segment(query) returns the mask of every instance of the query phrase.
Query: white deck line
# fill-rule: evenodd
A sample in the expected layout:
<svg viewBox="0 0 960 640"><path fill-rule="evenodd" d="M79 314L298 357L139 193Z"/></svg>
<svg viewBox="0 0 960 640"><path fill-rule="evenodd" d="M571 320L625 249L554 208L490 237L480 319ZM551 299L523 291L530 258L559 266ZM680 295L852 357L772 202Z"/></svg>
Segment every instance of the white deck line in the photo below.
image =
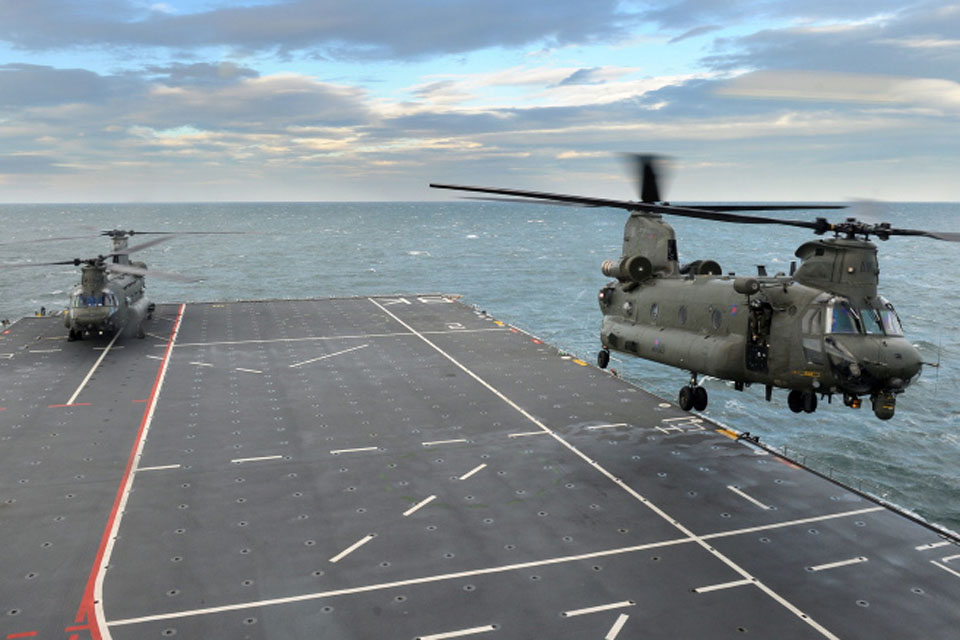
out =
<svg viewBox="0 0 960 640"><path fill-rule="evenodd" d="M700 587L693 589L694 592L699 593L708 593L714 591L727 589L752 584L752 580L746 579L745 579Z"/></svg>
<svg viewBox="0 0 960 640"><path fill-rule="evenodd" d="M264 372L261 370L250 369L246 368L236 367L235 370L238 371L252 373L257 374L261 374Z"/></svg>
<svg viewBox="0 0 960 640"><path fill-rule="evenodd" d="M936 566L960 578L960 572L957 571L938 562L932 560L931 563Z"/></svg>
<svg viewBox="0 0 960 640"><path fill-rule="evenodd" d="M921 551L938 548L952 544L950 541L941 541L939 542L926 544L924 545L916 546L914 550Z"/></svg>
<svg viewBox="0 0 960 640"><path fill-rule="evenodd" d="M468 439L449 439L451 440L432 441L426 442L422 442L422 446L433 446L437 445L459 443L468 442Z"/></svg>
<svg viewBox="0 0 960 640"><path fill-rule="evenodd" d="M669 546L692 543L689 538L678 538L669 540L633 546L605 550L571 556L565 556L533 561L402 580L313 593L189 610L178 611L110 621L109 626L122 626L220 613L324 599L333 597L378 591L410 586L454 580L470 577L495 574L544 566L562 564L590 559L619 555Z"/></svg>
<svg viewBox="0 0 960 640"><path fill-rule="evenodd" d="M476 627L454 631L428 635L424 636L419 636L417 640L446 640L470 635L474 635L491 631L497 629L492 625L486 625L484 626Z"/></svg>
<svg viewBox="0 0 960 640"><path fill-rule="evenodd" d="M549 435L544 431L536 431L534 432L526 432L509 434L508 437L511 438L526 437L544 435Z"/></svg>
<svg viewBox="0 0 960 640"><path fill-rule="evenodd" d="M369 343L346 349L297 363L289 365L290 368L294 368L320 361L337 356L368 347Z"/></svg>
<svg viewBox="0 0 960 640"><path fill-rule="evenodd" d="M107 346L103 351L87 374L86 376L70 398L65 404L69 405L74 403L74 402L84 388L111 348L119 337L122 331L117 331Z"/></svg>
<svg viewBox="0 0 960 640"><path fill-rule="evenodd" d="M338 455L344 453L350 453L370 451L377 451L379 447L374 446L368 447L353 448L333 450L329 451L333 455Z"/></svg>
<svg viewBox="0 0 960 640"><path fill-rule="evenodd" d="M862 556L854 558L809 567L809 570L815 572L827 570L867 562L868 558Z"/></svg>
<svg viewBox="0 0 960 640"><path fill-rule="evenodd" d="M166 344L165 354L151 394L151 399L138 440L135 447L131 471L125 479L113 524L106 536L106 545L94 580L93 597L93 605L95 621L91 621L100 632L102 640L112 640L103 607L103 583L106 571L111 561L112 553L133 485L138 467L152 423L158 401L169 368L173 347L176 342L186 309L186 304L181 304L169 339Z"/></svg>
<svg viewBox="0 0 960 640"><path fill-rule="evenodd" d="M427 505L431 502L436 499L436 495L431 495L415 505L410 508L402 514L405 517L409 516Z"/></svg>
<svg viewBox="0 0 960 640"><path fill-rule="evenodd" d="M608 424L589 426L586 428L589 430L595 430L613 428L620 428L629 426L628 423L617 423L613 424Z"/></svg>
<svg viewBox="0 0 960 640"><path fill-rule="evenodd" d="M629 618L628 614L620 614L615 622L605 636L603 640L616 640L623 627Z"/></svg>
<svg viewBox="0 0 960 640"><path fill-rule="evenodd" d="M156 471L163 470L176 469L181 468L181 464L169 464L171 465L166 465L147 467L142 467L135 470L137 474L138 473L148 471Z"/></svg>
<svg viewBox="0 0 960 640"><path fill-rule="evenodd" d="M837 636L821 625L810 616L752 575L738 564L711 546L699 536L650 501L566 440L559 436L534 416L511 400L485 380L457 360L397 316L371 298L367 298L371 303L423 341L479 383L538 427L549 433L558 443L567 448L652 511L672 525L712 555L746 579L757 580L754 584L766 594L813 628L825 637L834 640L840 640Z"/></svg>
<svg viewBox="0 0 960 640"><path fill-rule="evenodd" d="M487 467L487 463L482 463L470 471L459 477L460 481L466 480L475 474Z"/></svg>
<svg viewBox="0 0 960 640"><path fill-rule="evenodd" d="M623 601L590 607L566 611L561 614L565 617L573 617L622 608L635 605L635 602L627 600L628 601Z"/></svg>
<svg viewBox="0 0 960 640"><path fill-rule="evenodd" d="M374 538L375 534L369 534L362 538L333 557L329 559L329 562L336 563L345 557L358 549Z"/></svg>
<svg viewBox="0 0 960 640"><path fill-rule="evenodd" d="M220 341L185 343L179 344L177 348L212 346L223 346L253 344L263 344L297 342L324 341L329 341L351 339L366 339L400 337L409 336L409 332L396 332L394 333L370 334L361 334L338 336L308 336L297 338L286 338L264 339L229 341ZM457 333L468 333L506 331L506 327L487 327L483 328L457 330ZM447 330L441 331L427 331L422 333L429 335L437 335L451 333Z"/></svg>
<svg viewBox="0 0 960 640"><path fill-rule="evenodd" d="M824 521L838 518L849 517L879 511L885 511L885 507L876 506L856 510L823 515L757 526L702 535L701 538L705 540L770 530L798 525Z"/></svg>
<svg viewBox="0 0 960 640"><path fill-rule="evenodd" d="M277 454L275 455L232 459L230 463L239 464L250 462L263 461L281 459L283 458L283 455Z"/></svg>
<svg viewBox="0 0 960 640"><path fill-rule="evenodd" d="M738 488L732 485L728 485L727 488L728 489L757 506L765 510L770 510L771 507L754 498Z"/></svg>

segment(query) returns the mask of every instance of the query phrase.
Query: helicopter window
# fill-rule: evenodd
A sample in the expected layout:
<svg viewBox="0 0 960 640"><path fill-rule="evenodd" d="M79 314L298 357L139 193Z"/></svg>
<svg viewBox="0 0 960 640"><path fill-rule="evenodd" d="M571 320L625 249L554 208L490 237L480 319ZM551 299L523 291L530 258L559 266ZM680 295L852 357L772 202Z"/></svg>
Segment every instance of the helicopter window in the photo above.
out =
<svg viewBox="0 0 960 640"><path fill-rule="evenodd" d="M719 309L713 309L711 313L711 320L712 326L714 330L718 330L720 328L722 321L722 314Z"/></svg>
<svg viewBox="0 0 960 640"><path fill-rule="evenodd" d="M677 318L679 325L685 325L687 320L687 308L684 306L680 306L678 310L678 314Z"/></svg>
<svg viewBox="0 0 960 640"><path fill-rule="evenodd" d="M831 333L860 333L859 322L853 310L845 305L837 305L832 308L829 331Z"/></svg>
<svg viewBox="0 0 960 640"><path fill-rule="evenodd" d="M651 319L655 322L659 319L659 307L657 303L653 303L650 308L650 315Z"/></svg>
<svg viewBox="0 0 960 640"><path fill-rule="evenodd" d="M892 309L885 309L880 311L880 315L882 322L884 331L887 335L898 336L903 336L903 330L897 315Z"/></svg>
<svg viewBox="0 0 960 640"><path fill-rule="evenodd" d="M883 330L880 318L877 311L871 308L862 308L860 311L860 315L863 327L867 334L882 334Z"/></svg>

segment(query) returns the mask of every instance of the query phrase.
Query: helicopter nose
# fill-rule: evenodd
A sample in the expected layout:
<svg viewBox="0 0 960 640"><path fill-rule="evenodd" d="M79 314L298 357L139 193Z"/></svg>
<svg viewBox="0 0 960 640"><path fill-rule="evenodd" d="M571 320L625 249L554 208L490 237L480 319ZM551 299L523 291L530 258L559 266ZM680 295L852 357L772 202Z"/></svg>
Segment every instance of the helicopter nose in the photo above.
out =
<svg viewBox="0 0 960 640"><path fill-rule="evenodd" d="M900 338L894 340L888 340L884 342L883 356L886 372L887 386L892 389L897 388L904 388L920 373L922 366L922 357L918 350L906 339Z"/></svg>

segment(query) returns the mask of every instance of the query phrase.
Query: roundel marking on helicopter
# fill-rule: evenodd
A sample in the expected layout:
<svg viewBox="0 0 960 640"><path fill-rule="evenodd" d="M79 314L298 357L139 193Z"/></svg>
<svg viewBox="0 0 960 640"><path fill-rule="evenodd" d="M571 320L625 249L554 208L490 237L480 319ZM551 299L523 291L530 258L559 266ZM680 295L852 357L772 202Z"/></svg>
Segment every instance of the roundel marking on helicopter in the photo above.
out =
<svg viewBox="0 0 960 640"><path fill-rule="evenodd" d="M736 305L732 305L730 309L730 315L736 315L738 311L738 306Z"/></svg>

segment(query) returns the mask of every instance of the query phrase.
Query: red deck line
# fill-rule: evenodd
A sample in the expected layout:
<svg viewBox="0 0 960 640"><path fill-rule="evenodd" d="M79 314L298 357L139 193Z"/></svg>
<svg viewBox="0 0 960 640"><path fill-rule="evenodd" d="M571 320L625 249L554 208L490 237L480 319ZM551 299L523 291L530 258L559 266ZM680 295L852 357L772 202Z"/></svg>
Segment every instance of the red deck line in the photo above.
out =
<svg viewBox="0 0 960 640"><path fill-rule="evenodd" d="M76 623L87 622L93 640L103 640L102 631L97 622L94 597L95 587L99 571L124 492L130 478L137 451L141 441L158 392L163 375L172 350L173 341L179 328L186 305L181 303L177 317L170 332L163 359L158 369L149 399L145 407L138 432L130 452L125 470L120 482L93 564L75 619Z"/></svg>
<svg viewBox="0 0 960 640"><path fill-rule="evenodd" d="M38 631L30 631L28 632L24 632L8 634L6 637L7 640L10 640L18 638L23 638L34 637L38 635Z"/></svg>

